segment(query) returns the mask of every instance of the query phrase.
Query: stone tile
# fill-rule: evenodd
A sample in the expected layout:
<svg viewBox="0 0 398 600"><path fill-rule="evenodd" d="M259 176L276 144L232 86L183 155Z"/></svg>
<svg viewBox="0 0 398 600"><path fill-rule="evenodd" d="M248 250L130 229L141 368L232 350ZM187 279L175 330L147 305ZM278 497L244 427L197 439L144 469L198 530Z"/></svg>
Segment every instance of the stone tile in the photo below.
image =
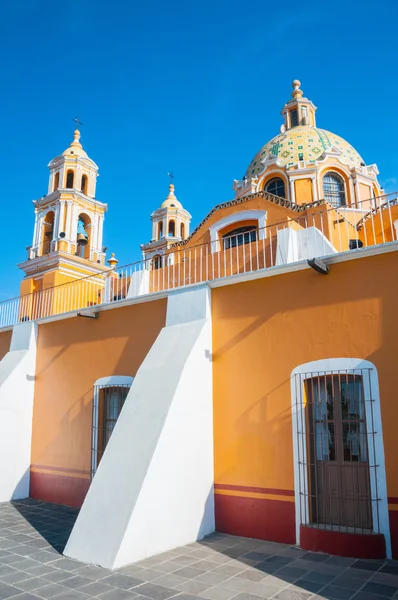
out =
<svg viewBox="0 0 398 600"><path fill-rule="evenodd" d="M75 589L69 589L64 592L56 596L57 600L88 600L89 596L86 595Z"/></svg>
<svg viewBox="0 0 398 600"><path fill-rule="evenodd" d="M197 578L197 577L206 573L206 571L202 569L197 569L193 567L185 567L174 571L174 574L188 579L192 579Z"/></svg>
<svg viewBox="0 0 398 600"><path fill-rule="evenodd" d="M90 596L99 596L100 594L104 594L118 588L116 588L106 583L102 580L98 581L92 582L83 586L78 590L81 592L87 594Z"/></svg>
<svg viewBox="0 0 398 600"><path fill-rule="evenodd" d="M181 593L177 596L175 596L176 599L181 600L197 600L198 598L198 597L192 594L186 593Z"/></svg>
<svg viewBox="0 0 398 600"><path fill-rule="evenodd" d="M216 586L208 589L200 594L200 597L205 598L208 600L229 600L237 594L236 590L229 590L222 586Z"/></svg>
<svg viewBox="0 0 398 600"><path fill-rule="evenodd" d="M32 577L28 579L15 584L15 586L22 590L31 592L31 591L40 588L38 587L43 587L46 585L48 585L48 581L42 579L38 577Z"/></svg>
<svg viewBox="0 0 398 600"><path fill-rule="evenodd" d="M357 560L349 567L352 569L360 569L364 570L377 571L382 567L384 563L381 561L361 560Z"/></svg>
<svg viewBox="0 0 398 600"><path fill-rule="evenodd" d="M398 563L394 564L385 564L385 565L381 567L380 572L385 573L396 575L398 575Z"/></svg>
<svg viewBox="0 0 398 600"><path fill-rule="evenodd" d="M352 590L332 585L323 588L320 598L325 598L333 600L350 600L353 596L355 592Z"/></svg>
<svg viewBox="0 0 398 600"><path fill-rule="evenodd" d="M239 566L231 565L227 563L219 566L216 565L216 568L211 572L232 576L236 575L246 570L247 566L242 564Z"/></svg>
<svg viewBox="0 0 398 600"><path fill-rule="evenodd" d="M235 599L236 600L260 600L260 597L262 599L262 597L252 594L245 592L243 592L238 594L234 597Z"/></svg>
<svg viewBox="0 0 398 600"><path fill-rule="evenodd" d="M42 576L42 578L49 582L58 583L65 581L70 578L74 577L74 573L68 571L60 570L62 569L58 570L55 570L49 573Z"/></svg>
<svg viewBox="0 0 398 600"><path fill-rule="evenodd" d="M39 597L47 599L52 598L66 592L67 588L58 584L51 584L51 583L47 585L36 590L34 590L34 594Z"/></svg>
<svg viewBox="0 0 398 600"><path fill-rule="evenodd" d="M28 592L24 592L14 597L13 600L38 600L38 596L30 593Z"/></svg>
<svg viewBox="0 0 398 600"><path fill-rule="evenodd" d="M350 567L345 572L346 575L350 577L359 579L365 582L365 581L370 579L374 574L374 572L370 570L356 569L354 569Z"/></svg>
<svg viewBox="0 0 398 600"><path fill-rule="evenodd" d="M313 593L316 593L326 586L324 585L326 584L317 582L300 579L293 584L288 587L287 590L294 590L300 592L305 591Z"/></svg>
<svg viewBox="0 0 398 600"><path fill-rule="evenodd" d="M254 582L257 582L262 580L267 576L264 572L252 569L248 569L246 570L241 572L236 575L236 577L242 579Z"/></svg>
<svg viewBox="0 0 398 600"><path fill-rule="evenodd" d="M131 574L130 576L137 579L141 581L141 583L144 582L154 581L163 576L164 572L153 569L147 568L149 569L143 569Z"/></svg>
<svg viewBox="0 0 398 600"><path fill-rule="evenodd" d="M271 554L264 553L260 552L256 552L254 551L246 554L245 553L245 558L247 558L257 560L260 562L262 562L268 559L273 555Z"/></svg>
<svg viewBox="0 0 398 600"><path fill-rule="evenodd" d="M221 574L219 573L215 573L213 571L205 573L204 573L197 577L196 579L204 583L207 583L214 586L226 581L231 581L231 580L230 576ZM234 579L236 578L231 578Z"/></svg>
<svg viewBox="0 0 398 600"><path fill-rule="evenodd" d="M47 564L43 564L41 565L35 566L25 569L26 572L31 574L34 576L43 576L56 571L58 570Z"/></svg>
<svg viewBox="0 0 398 600"><path fill-rule="evenodd" d="M97 597L103 600L132 600L133 598L139 600L137 599L141 597L136 594L127 590L125 590L118 588L116 588L111 591L104 593Z"/></svg>
<svg viewBox="0 0 398 600"><path fill-rule="evenodd" d="M283 589L281 586L271 585L261 582L253 583L251 587L246 591L249 593L262 598L271 598L275 594Z"/></svg>
<svg viewBox="0 0 398 600"><path fill-rule="evenodd" d="M30 559L36 560L41 563L47 563L52 562L58 558L58 553L53 553L46 550L36 550L34 553L29 555Z"/></svg>
<svg viewBox="0 0 398 600"><path fill-rule="evenodd" d="M85 565L82 563L68 558L62 557L57 560L51 563L51 566L68 571L74 571L80 568Z"/></svg>
<svg viewBox="0 0 398 600"><path fill-rule="evenodd" d="M276 576L284 579L287 578L290 580L294 580L298 579L304 575L305 575L309 572L307 570L301 569L288 565L281 568L276 571Z"/></svg>
<svg viewBox="0 0 398 600"><path fill-rule="evenodd" d="M228 563L219 563L214 561L214 562L208 558L207 559L201 560L194 564L195 568L201 569L206 571L213 570L225 565L230 564Z"/></svg>
<svg viewBox="0 0 398 600"><path fill-rule="evenodd" d="M174 586L168 586L173 587L179 590L179 591L188 593L196 595L201 595L205 591L211 587L211 585L207 583L202 582L195 580L189 580ZM157 582L160 583L160 580Z"/></svg>
<svg viewBox="0 0 398 600"><path fill-rule="evenodd" d="M1 579L3 575L7 575L15 572L16 570L16 569L9 565L0 565L0 577Z"/></svg>
<svg viewBox="0 0 398 600"><path fill-rule="evenodd" d="M356 560L357 559L346 557L334 556L330 556L325 563L326 564L330 564L339 566L344 567L348 567L352 565Z"/></svg>
<svg viewBox="0 0 398 600"><path fill-rule="evenodd" d="M377 572L372 576L371 581L373 582L385 584L394 586L398 588L398 576L389 574L387 573Z"/></svg>
<svg viewBox="0 0 398 600"><path fill-rule="evenodd" d="M22 571L14 571L16 572L5 575L0 578L2 583L3 582L9 584L16 584L19 582L29 579L33 577L32 575Z"/></svg>
<svg viewBox="0 0 398 600"><path fill-rule="evenodd" d="M176 595L177 590L150 583L146 583L141 585L139 589L139 593L145 596L154 600L166 600L171 597Z"/></svg>
<svg viewBox="0 0 398 600"><path fill-rule="evenodd" d="M183 577L178 576L173 573L163 574L160 578L156 580L156 585L160 585L171 588L179 589L178 586L188 583L191 581Z"/></svg>
<svg viewBox="0 0 398 600"><path fill-rule="evenodd" d="M363 586L365 582L357 578L350 577L349 575L346 575L347 571L346 570L343 574L334 579L333 585L357 591Z"/></svg>
<svg viewBox="0 0 398 600"><path fill-rule="evenodd" d="M302 591L297 591L293 589L292 589L287 588L277 593L274 597L279 600L307 600L311 597L311 593L306 592Z"/></svg>
<svg viewBox="0 0 398 600"><path fill-rule="evenodd" d="M21 559L20 555L14 554L7 554L7 555L0 558L0 563L9 565L20 561Z"/></svg>
<svg viewBox="0 0 398 600"><path fill-rule="evenodd" d="M143 586L143 581L139 579L126 575L118 573L115 573L101 579L101 582L105 583L114 587L120 588L122 589L129 590L138 586ZM139 593L144 593L140 591Z"/></svg>
<svg viewBox="0 0 398 600"><path fill-rule="evenodd" d="M70 589L78 589L85 585L91 583L91 579L83 577L79 575L74 576L66 579L61 582L64 586Z"/></svg>
<svg viewBox="0 0 398 600"><path fill-rule="evenodd" d="M373 594L367 593L361 591L353 597L353 600L385 600L386 597Z"/></svg>
<svg viewBox="0 0 398 600"><path fill-rule="evenodd" d="M13 586L4 584L0 584L0 600L4 600L11 597L21 593L21 590Z"/></svg>
<svg viewBox="0 0 398 600"><path fill-rule="evenodd" d="M303 557L304 560L307 560L315 562L322 562L328 559L329 555L324 553L312 552L307 552Z"/></svg>
<svg viewBox="0 0 398 600"><path fill-rule="evenodd" d="M247 591L253 586L253 582L244 579L240 579L235 577L225 580L221 585L226 589L235 590L237 593Z"/></svg>
<svg viewBox="0 0 398 600"><path fill-rule="evenodd" d="M314 582L321 583L324 585L328 584L335 579L335 575L331 575L327 573L321 573L317 571L310 571L300 578L300 582L303 581L310 581Z"/></svg>
<svg viewBox="0 0 398 600"><path fill-rule="evenodd" d="M365 584L361 591L362 592L376 594L390 598L394 595L397 590L397 586L392 586L371 581Z"/></svg>

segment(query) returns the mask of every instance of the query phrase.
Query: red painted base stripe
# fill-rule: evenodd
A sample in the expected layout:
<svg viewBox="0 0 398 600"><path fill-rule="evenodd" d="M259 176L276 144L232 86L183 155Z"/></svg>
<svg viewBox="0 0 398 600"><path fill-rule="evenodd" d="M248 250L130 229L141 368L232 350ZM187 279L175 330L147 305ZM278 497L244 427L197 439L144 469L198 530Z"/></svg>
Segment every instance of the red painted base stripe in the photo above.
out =
<svg viewBox="0 0 398 600"><path fill-rule="evenodd" d="M220 532L247 537L290 544L295 543L295 506L293 502L236 496L219 494L215 494L215 514L216 530Z"/></svg>
<svg viewBox="0 0 398 600"><path fill-rule="evenodd" d="M300 547L306 550L317 552L324 552L334 555L365 559L382 559L386 557L386 548L384 535L380 534L360 534L331 531L301 525L300 530Z"/></svg>
<svg viewBox="0 0 398 600"><path fill-rule="evenodd" d="M46 473L42 473L31 471L30 476L30 497L40 500L69 506L79 508L81 507L90 485L90 480L86 479Z"/></svg>
<svg viewBox="0 0 398 600"><path fill-rule="evenodd" d="M294 497L294 491L290 490L271 488L254 487L229 484L216 484L214 485L214 489L236 491L241 491L246 492L268 494L272 495L287 496Z"/></svg>

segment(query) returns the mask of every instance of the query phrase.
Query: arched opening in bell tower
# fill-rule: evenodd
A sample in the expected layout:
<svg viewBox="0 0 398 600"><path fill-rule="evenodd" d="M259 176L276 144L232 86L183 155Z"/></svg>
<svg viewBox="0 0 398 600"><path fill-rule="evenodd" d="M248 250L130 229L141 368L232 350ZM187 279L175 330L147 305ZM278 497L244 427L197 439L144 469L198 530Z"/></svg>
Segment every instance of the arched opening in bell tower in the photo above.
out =
<svg viewBox="0 0 398 600"><path fill-rule="evenodd" d="M160 240L162 238L163 234L163 223L161 220L158 224L158 238L156 239Z"/></svg>
<svg viewBox="0 0 398 600"><path fill-rule="evenodd" d="M59 184L60 174L58 170L55 174L54 181L53 191L55 191L59 188Z"/></svg>
<svg viewBox="0 0 398 600"><path fill-rule="evenodd" d="M176 236L175 235L175 221L171 219L169 222L168 227L168 235L172 237Z"/></svg>
<svg viewBox="0 0 398 600"><path fill-rule="evenodd" d="M54 229L54 224L55 214L53 211L49 211L45 216L43 222L42 228L41 245L41 255L48 254L51 250L51 243L53 239Z"/></svg>
<svg viewBox="0 0 398 600"><path fill-rule="evenodd" d="M69 170L67 171L66 182L66 188L68 189L72 189L74 184L74 172L73 170Z"/></svg>
<svg viewBox="0 0 398 600"><path fill-rule="evenodd" d="M185 239L185 224L183 223L181 223L180 228L180 237L184 239Z"/></svg>
<svg viewBox="0 0 398 600"><path fill-rule="evenodd" d="M89 216L84 213L80 213L77 220L76 241L76 250L75 255L83 258L90 259L91 239L91 220Z"/></svg>
<svg viewBox="0 0 398 600"><path fill-rule="evenodd" d="M83 194L87 195L88 181L87 175L83 174L82 176L81 183L81 190Z"/></svg>

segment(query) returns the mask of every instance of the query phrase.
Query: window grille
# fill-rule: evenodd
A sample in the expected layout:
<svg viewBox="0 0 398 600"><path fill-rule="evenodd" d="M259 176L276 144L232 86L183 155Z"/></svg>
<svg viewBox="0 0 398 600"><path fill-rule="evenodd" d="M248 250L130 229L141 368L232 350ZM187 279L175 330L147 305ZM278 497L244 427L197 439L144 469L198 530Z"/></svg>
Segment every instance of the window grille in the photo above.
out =
<svg viewBox="0 0 398 600"><path fill-rule="evenodd" d="M334 172L328 172L323 178L323 183L324 199L330 203L334 207L342 206L346 205L346 201L345 188L344 181L341 176Z"/></svg>
<svg viewBox="0 0 398 600"><path fill-rule="evenodd" d="M296 374L294 383L296 396L294 416L296 420L297 438L296 459L298 463L300 498L300 524L337 531L360 533L380 532L378 480L378 465L376 460L374 418L374 404L370 374L371 368Z"/></svg>
<svg viewBox="0 0 398 600"><path fill-rule="evenodd" d="M113 431L131 386L131 384L109 384L94 385L94 394L92 420L92 437L91 460L91 477L94 476Z"/></svg>
<svg viewBox="0 0 398 600"><path fill-rule="evenodd" d="M285 191L285 185L283 179L279 178L280 177L276 177L271 179L267 182L265 186L264 191L274 195L282 198L286 198Z"/></svg>
<svg viewBox="0 0 398 600"><path fill-rule="evenodd" d="M248 226L244 227L237 228L227 234L223 236L224 244L224 249L228 249L250 243L255 242L257 238L257 230L256 226Z"/></svg>

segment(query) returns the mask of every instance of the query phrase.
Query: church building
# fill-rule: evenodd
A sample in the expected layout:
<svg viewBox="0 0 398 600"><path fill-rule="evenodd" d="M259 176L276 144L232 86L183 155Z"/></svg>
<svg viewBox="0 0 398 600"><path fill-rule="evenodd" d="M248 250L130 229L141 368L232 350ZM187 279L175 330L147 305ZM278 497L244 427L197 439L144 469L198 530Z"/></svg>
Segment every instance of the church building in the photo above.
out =
<svg viewBox="0 0 398 600"><path fill-rule="evenodd" d="M102 232L107 204L96 197L97 165L83 149L77 129L70 147L50 161L48 193L34 202L33 238L25 261L17 266L24 272L19 298L0 303L0 502L29 497L81 509L64 552L67 557L114 569L192 542L214 531L289 544L310 550L360 558L398 558L398 468L396 453L398 335L395 298L398 291L398 196L382 190L376 164L367 165L357 150L341 137L317 126L317 110L295 79L290 100L283 105L280 131L255 154L242 179L234 179L231 199L214 198L214 208L191 228L188 198L180 198L171 181L167 197L152 200L150 240L140 245L143 260L121 267L113 254L107 261Z"/></svg>

